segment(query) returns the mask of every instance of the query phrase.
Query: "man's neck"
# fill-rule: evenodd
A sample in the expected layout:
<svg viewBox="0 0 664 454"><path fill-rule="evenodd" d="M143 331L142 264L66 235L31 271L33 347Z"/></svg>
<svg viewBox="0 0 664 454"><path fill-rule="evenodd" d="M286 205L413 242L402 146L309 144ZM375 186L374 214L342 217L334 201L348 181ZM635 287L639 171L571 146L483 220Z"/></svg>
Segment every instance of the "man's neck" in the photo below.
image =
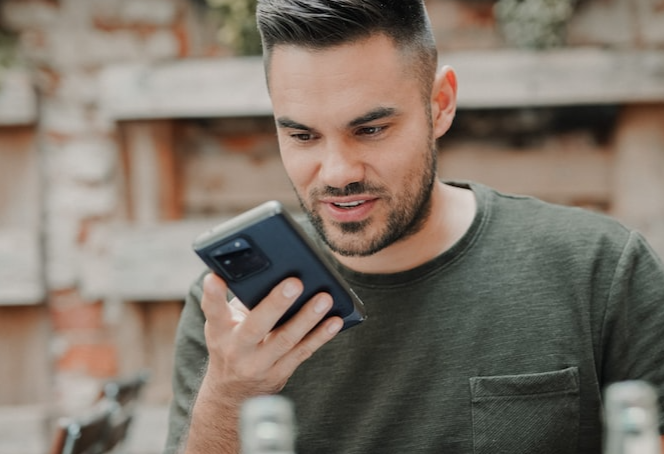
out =
<svg viewBox="0 0 664 454"><path fill-rule="evenodd" d="M474 218L476 211L476 200L472 190L447 185L438 181L432 193L432 203L430 215L421 230L405 239L393 244L373 255L366 257L347 257L335 254L336 259L346 267L359 272L374 274L381 274L394 273L411 269L430 261L450 248L467 232Z"/></svg>

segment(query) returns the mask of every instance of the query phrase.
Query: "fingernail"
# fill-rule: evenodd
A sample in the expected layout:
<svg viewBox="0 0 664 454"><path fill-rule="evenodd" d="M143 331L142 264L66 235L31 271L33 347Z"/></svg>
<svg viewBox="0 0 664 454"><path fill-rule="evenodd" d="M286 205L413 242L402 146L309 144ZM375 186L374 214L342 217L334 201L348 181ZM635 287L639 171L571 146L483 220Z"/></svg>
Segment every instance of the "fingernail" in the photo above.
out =
<svg viewBox="0 0 664 454"><path fill-rule="evenodd" d="M289 282L286 282L283 288L282 292L285 297L290 298L294 297L298 295L300 290L298 285L291 281L287 281Z"/></svg>
<svg viewBox="0 0 664 454"><path fill-rule="evenodd" d="M329 324L327 328L328 332L331 334L335 334L341 330L343 326L343 322L340 320L335 320Z"/></svg>
<svg viewBox="0 0 664 454"><path fill-rule="evenodd" d="M327 311L330 305L330 302L328 297L324 296L320 296L317 300L314 307L314 311L319 314Z"/></svg>
<svg viewBox="0 0 664 454"><path fill-rule="evenodd" d="M215 297L221 298L226 296L221 285L219 281L215 276L210 273L209 275L204 278L204 285L207 291L211 293Z"/></svg>

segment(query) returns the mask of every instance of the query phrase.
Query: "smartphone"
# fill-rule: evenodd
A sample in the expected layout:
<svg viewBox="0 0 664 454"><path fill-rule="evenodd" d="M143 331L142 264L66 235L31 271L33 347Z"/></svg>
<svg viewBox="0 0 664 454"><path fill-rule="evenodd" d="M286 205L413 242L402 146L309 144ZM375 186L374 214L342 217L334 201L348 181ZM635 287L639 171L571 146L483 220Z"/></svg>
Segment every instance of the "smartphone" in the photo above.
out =
<svg viewBox="0 0 664 454"><path fill-rule="evenodd" d="M193 249L214 273L223 278L233 293L251 310L280 282L288 277L297 277L302 281L304 289L301 295L274 326L279 326L290 318L311 298L319 292L327 292L333 297L333 306L325 317L338 316L344 320L342 331L366 320L364 305L338 272L329 263L311 239L278 201L268 201L217 226L197 237L193 244Z"/></svg>

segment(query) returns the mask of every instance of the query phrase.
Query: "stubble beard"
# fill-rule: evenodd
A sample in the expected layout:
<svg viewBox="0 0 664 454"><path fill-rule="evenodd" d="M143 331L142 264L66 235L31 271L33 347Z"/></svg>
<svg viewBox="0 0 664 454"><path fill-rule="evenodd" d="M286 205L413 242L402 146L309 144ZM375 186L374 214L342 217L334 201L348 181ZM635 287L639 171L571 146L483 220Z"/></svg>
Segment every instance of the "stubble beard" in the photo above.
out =
<svg viewBox="0 0 664 454"><path fill-rule="evenodd" d="M311 190L309 201L319 200L322 196L333 197L348 196L360 194L377 196L385 206L391 207L383 228L372 237L367 238L360 236L378 221L370 219L358 222L333 223L329 228L338 230L347 241L336 241L328 230L319 212L314 208L308 207L300 194L296 191L301 207L325 244L335 253L347 257L366 257L374 254L397 242L402 241L420 231L431 214L431 197L436 180L437 152L433 140L429 139L430 148L423 163L423 168L415 170L411 175L412 181L419 181L414 191L409 191L407 186L403 193L396 198L391 198L388 191L382 187L363 182L352 183L342 189L331 187Z"/></svg>

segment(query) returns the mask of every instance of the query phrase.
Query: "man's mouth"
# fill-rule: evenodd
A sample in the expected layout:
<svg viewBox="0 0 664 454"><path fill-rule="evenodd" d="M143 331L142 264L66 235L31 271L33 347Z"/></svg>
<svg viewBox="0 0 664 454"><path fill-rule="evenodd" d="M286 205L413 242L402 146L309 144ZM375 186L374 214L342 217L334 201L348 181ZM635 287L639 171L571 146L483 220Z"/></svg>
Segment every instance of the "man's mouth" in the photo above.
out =
<svg viewBox="0 0 664 454"><path fill-rule="evenodd" d="M337 202L331 203L336 207L344 209L348 209L355 208L365 203L367 201L365 200L357 200L359 201L345 202Z"/></svg>

